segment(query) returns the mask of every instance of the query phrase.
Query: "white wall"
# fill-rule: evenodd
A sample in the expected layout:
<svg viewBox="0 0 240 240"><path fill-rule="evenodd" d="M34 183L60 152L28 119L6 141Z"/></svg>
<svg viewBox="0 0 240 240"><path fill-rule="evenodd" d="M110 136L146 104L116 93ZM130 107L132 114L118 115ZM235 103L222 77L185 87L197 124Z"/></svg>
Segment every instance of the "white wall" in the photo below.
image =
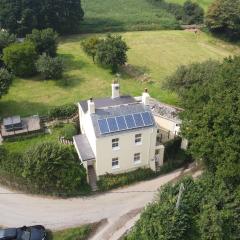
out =
<svg viewBox="0 0 240 240"><path fill-rule="evenodd" d="M150 159L154 159L155 151L155 147L157 128L146 128L148 129L138 130L134 132L129 132L113 135L115 136L109 136L97 138L96 152L96 170L97 176L103 175L107 173L119 173L133 170L140 167L151 167L155 169L155 162L150 163ZM112 150L112 139L119 138L119 150ZM119 169L112 169L112 158L117 157L119 158ZM142 144L140 145L135 144L135 134L139 133L143 134L142 135ZM134 153L141 153L141 163L137 164L134 163Z"/></svg>
<svg viewBox="0 0 240 240"><path fill-rule="evenodd" d="M165 129L174 133L175 131L176 126L176 122L170 120L159 116L154 115L154 118L156 122L160 127Z"/></svg>

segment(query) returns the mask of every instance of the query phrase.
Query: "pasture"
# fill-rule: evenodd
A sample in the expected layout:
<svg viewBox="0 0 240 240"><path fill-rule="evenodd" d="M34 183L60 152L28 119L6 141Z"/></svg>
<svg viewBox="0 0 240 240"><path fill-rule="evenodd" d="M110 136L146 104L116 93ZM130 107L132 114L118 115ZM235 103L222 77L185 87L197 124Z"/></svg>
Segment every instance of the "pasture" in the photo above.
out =
<svg viewBox="0 0 240 240"><path fill-rule="evenodd" d="M128 55L128 67L121 72L121 90L122 94L140 95L146 86L149 90L150 94L157 99L166 103L173 104L178 104L178 95L164 89L164 82L167 76L174 72L179 65L198 61L198 62L210 59L222 59L230 55L240 53L239 46L230 44L214 38L204 33L196 34L185 31L143 31L141 32L130 32L121 34L130 48ZM110 96L111 92L110 84L115 77L108 69L104 69L92 62L91 58L85 55L81 48L80 44L81 40L90 35L75 35L70 37L62 38L58 52L65 62L66 67L63 80L56 80L44 81L37 77L29 79L15 79L7 95L3 96L0 102L0 116L9 116L19 114L22 116L33 114L46 114L48 110L52 107L80 101L92 97L99 97Z"/></svg>

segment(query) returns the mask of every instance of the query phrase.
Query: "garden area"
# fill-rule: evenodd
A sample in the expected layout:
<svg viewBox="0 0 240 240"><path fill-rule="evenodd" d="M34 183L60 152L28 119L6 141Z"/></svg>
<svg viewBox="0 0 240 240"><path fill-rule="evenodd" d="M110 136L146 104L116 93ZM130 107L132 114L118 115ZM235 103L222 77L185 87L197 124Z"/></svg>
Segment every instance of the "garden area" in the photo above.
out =
<svg viewBox="0 0 240 240"><path fill-rule="evenodd" d="M146 86L149 90L151 96L166 103L175 104L179 104L179 100L177 94L172 91L164 89L164 82L166 77L173 73L180 64L188 64L197 61L203 61L209 59L222 59L230 55L240 52L240 48L237 44L233 44L222 41L203 33L196 36L194 33L183 31L152 31L150 32L131 32L121 34L129 47L128 56L128 68L121 71L121 92L125 94L140 95ZM91 35L75 35L68 37L62 37L59 44L57 53L64 61L65 67L62 79L43 81L40 76L25 78L18 77L14 79L8 93L1 98L0 103L0 113L1 117L19 114L23 116L34 114L45 115L51 108L69 103L73 103L93 97L101 97L110 96L110 85L115 76L107 69L105 69L93 63L91 59L83 51L80 42ZM141 81L146 78L146 81Z"/></svg>

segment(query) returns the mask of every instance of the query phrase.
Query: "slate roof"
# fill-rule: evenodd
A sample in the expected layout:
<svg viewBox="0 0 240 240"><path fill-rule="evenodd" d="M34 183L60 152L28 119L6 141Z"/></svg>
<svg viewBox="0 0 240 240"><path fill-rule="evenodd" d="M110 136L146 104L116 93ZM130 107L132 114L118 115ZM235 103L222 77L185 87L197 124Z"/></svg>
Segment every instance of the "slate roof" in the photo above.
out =
<svg viewBox="0 0 240 240"><path fill-rule="evenodd" d="M95 107L96 109L108 107L112 106L116 106L125 104L136 103L137 101L131 96L121 96L117 98L109 98L93 99L94 104L95 102ZM86 101L82 101L79 103L85 114L88 110L88 102Z"/></svg>
<svg viewBox="0 0 240 240"><path fill-rule="evenodd" d="M77 151L81 160L84 161L95 159L95 156L87 138L85 134L81 134L73 137Z"/></svg>
<svg viewBox="0 0 240 240"><path fill-rule="evenodd" d="M100 130L98 124L98 120L111 117L124 116L129 114L140 113L147 111L151 113L151 111L150 107L136 101L134 103L123 105L116 106L112 106L107 108L96 109L96 110L95 114L91 114L91 117L96 137L103 137L105 136L100 134ZM154 126L144 126L146 127L125 130L107 134L106 136L112 135L119 134L123 132L132 132L141 129L147 128L151 128ZM153 121L154 121L153 115L152 117ZM155 121L154 124L155 126Z"/></svg>

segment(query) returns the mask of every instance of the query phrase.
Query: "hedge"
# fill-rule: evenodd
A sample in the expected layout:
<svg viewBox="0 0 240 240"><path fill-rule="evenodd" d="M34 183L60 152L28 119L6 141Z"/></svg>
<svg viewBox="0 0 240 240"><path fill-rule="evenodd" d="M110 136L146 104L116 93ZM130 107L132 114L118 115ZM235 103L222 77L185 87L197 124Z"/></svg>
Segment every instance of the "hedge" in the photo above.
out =
<svg viewBox="0 0 240 240"><path fill-rule="evenodd" d="M72 117L75 114L77 114L78 109L77 105L73 104L69 104L65 105L52 108L49 112L48 115L50 118L57 119L64 119Z"/></svg>

